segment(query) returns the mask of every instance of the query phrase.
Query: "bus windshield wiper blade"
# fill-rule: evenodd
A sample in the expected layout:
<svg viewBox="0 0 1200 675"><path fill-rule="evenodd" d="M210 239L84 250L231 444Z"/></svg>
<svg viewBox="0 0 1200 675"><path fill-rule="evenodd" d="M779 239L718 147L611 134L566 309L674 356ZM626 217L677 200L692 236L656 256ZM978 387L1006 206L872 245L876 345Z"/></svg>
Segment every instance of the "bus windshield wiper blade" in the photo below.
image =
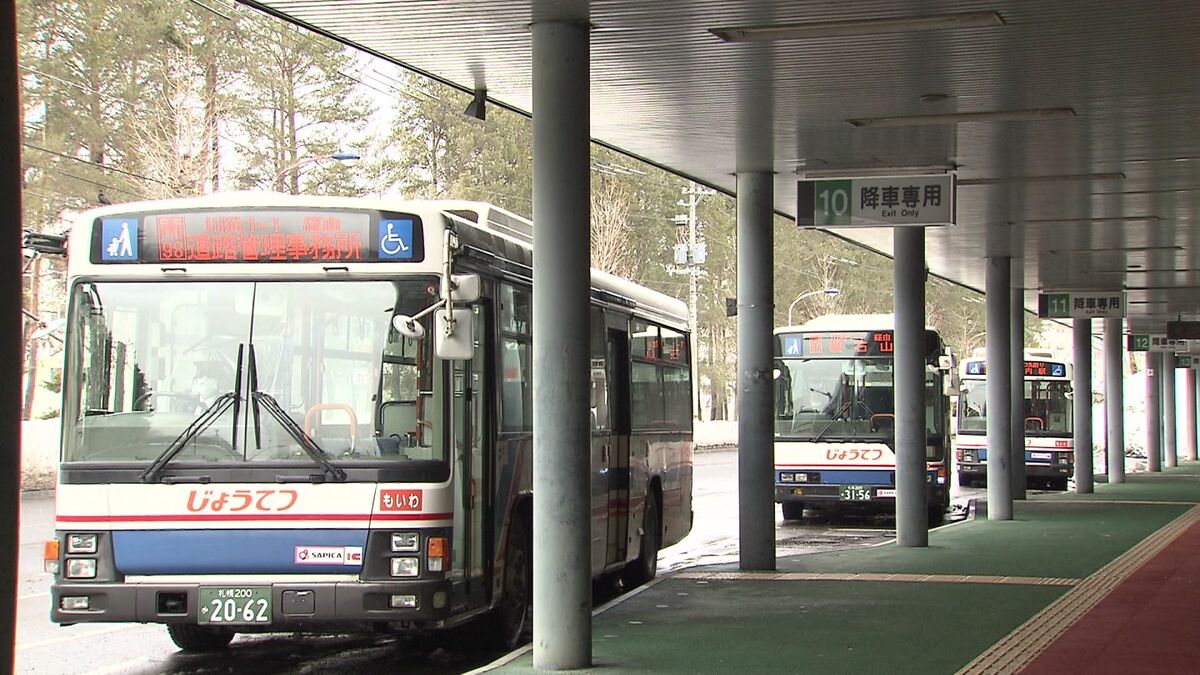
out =
<svg viewBox="0 0 1200 675"><path fill-rule="evenodd" d="M251 391L251 399L256 408L261 407L282 426L287 433L296 441L307 454L329 474L339 481L345 481L347 476L344 470L332 464L327 458L327 454L282 408L274 397L264 392Z"/></svg>
<svg viewBox="0 0 1200 675"><path fill-rule="evenodd" d="M833 414L829 420L813 437L810 442L818 442L828 430L848 408L848 404L844 404L841 408Z"/></svg>
<svg viewBox="0 0 1200 675"><path fill-rule="evenodd" d="M192 440L206 429L240 398L236 390L221 395L192 421L167 447L140 476L141 482L152 482L157 479L164 467Z"/></svg>
<svg viewBox="0 0 1200 675"><path fill-rule="evenodd" d="M250 395L250 415L254 425L255 449L261 449L260 408L265 409L301 447L311 458L336 480L346 481L346 472L328 461L327 454L287 413L273 396L258 389L257 363L254 345L250 343L248 357L248 380Z"/></svg>

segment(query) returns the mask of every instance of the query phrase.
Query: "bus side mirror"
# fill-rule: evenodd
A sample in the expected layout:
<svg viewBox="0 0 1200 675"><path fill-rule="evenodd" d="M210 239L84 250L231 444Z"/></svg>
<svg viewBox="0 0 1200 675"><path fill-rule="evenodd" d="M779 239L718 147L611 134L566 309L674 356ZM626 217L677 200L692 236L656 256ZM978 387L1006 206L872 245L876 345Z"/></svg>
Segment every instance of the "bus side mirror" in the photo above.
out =
<svg viewBox="0 0 1200 675"><path fill-rule="evenodd" d="M449 360L468 360L474 357L474 312L470 309L461 309L455 308L448 318L446 311L438 309L435 313L435 353L438 358Z"/></svg>
<svg viewBox="0 0 1200 675"><path fill-rule="evenodd" d="M467 274L452 274L448 281L444 276L441 281L440 296L443 300L451 299L455 302L471 303L477 301L481 294L481 280L478 274L471 273Z"/></svg>
<svg viewBox="0 0 1200 675"><path fill-rule="evenodd" d="M949 355L939 355L938 360L938 369L945 371L950 371L953 367L953 358Z"/></svg>

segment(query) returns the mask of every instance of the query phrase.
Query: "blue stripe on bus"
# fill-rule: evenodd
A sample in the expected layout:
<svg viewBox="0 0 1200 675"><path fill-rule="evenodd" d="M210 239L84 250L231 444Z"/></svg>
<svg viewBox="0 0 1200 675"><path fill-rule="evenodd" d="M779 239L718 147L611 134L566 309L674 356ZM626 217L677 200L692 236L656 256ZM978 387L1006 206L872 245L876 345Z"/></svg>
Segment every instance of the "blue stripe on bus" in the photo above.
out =
<svg viewBox="0 0 1200 675"><path fill-rule="evenodd" d="M358 547L365 553L367 530L278 530L126 530L113 532L115 562L118 572L129 575L176 574L336 573L358 573L362 564L341 565L296 564L295 559L297 547L327 546L332 547Z"/></svg>
<svg viewBox="0 0 1200 675"><path fill-rule="evenodd" d="M1055 464L1057 459L1053 456L1057 453L1068 453L1073 460L1073 450L1027 450L1025 454L1026 464L1045 465ZM978 462L984 462L987 458L987 449L980 448L976 451L976 457ZM1035 459L1031 456L1034 452L1045 453L1051 453L1050 459Z"/></svg>
<svg viewBox="0 0 1200 675"><path fill-rule="evenodd" d="M894 470L829 470L815 469L809 470L797 469L785 471L788 473L815 473L820 475L820 482L815 484L876 485L890 486L894 484ZM779 486L789 486L802 485L805 483L779 483L777 471L776 480Z"/></svg>

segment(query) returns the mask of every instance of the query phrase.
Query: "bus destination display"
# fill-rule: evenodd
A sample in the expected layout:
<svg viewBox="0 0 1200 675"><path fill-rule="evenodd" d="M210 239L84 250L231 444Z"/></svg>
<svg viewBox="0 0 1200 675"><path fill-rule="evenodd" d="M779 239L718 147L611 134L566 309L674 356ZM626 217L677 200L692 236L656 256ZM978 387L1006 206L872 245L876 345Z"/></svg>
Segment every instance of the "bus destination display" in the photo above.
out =
<svg viewBox="0 0 1200 675"><path fill-rule="evenodd" d="M420 224L415 217L396 214L381 214L364 211L241 210L237 211L198 211L98 218L92 249L92 261L98 263L338 262L413 262L423 259Z"/></svg>
<svg viewBox="0 0 1200 675"><path fill-rule="evenodd" d="M782 343L782 356L787 357L828 358L863 357L892 357L894 350L893 335L892 331L869 331L867 332L833 332L790 334L781 335Z"/></svg>
<svg viewBox="0 0 1200 675"><path fill-rule="evenodd" d="M1041 361L1032 361L1026 360L1024 367L1024 375L1034 377L1066 377L1066 368L1065 363ZM967 362L966 375L986 375L986 361L979 360Z"/></svg>

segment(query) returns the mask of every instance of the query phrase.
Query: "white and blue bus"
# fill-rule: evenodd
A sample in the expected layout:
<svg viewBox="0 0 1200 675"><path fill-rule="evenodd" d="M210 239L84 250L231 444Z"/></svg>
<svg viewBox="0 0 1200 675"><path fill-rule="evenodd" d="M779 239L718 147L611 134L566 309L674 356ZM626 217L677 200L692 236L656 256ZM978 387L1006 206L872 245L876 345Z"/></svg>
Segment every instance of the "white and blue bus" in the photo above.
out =
<svg viewBox="0 0 1200 675"><path fill-rule="evenodd" d="M775 497L786 520L802 518L805 508L895 511L895 428L893 371L893 315L827 315L798 326L775 329ZM951 501L947 469L950 426L949 394L954 376L952 356L936 330L925 329L927 502L931 521L940 522Z"/></svg>
<svg viewBox="0 0 1200 675"><path fill-rule="evenodd" d="M1024 354L1024 407L1025 471L1028 484L1047 483L1056 489L1066 489L1068 480L1073 475L1074 445L1071 360L1051 351L1025 349ZM954 456L960 485L986 484L987 438L987 388L986 349L978 349L961 365L960 386Z"/></svg>
<svg viewBox="0 0 1200 675"><path fill-rule="evenodd" d="M162 622L182 650L219 650L240 632L436 629L486 617L488 634L507 646L523 639L531 597L532 306L531 301L532 223L486 204L231 193L198 198L114 205L79 215L69 238L69 308L61 454L56 503L56 538L46 543L46 567L54 572L51 615L57 623ZM624 574L633 583L655 576L658 548L679 541L691 528L693 438L686 305L633 283L593 270L591 297L592 438L591 453L591 572Z"/></svg>

